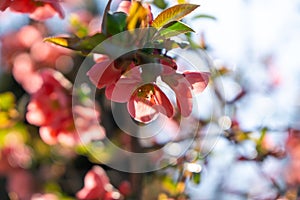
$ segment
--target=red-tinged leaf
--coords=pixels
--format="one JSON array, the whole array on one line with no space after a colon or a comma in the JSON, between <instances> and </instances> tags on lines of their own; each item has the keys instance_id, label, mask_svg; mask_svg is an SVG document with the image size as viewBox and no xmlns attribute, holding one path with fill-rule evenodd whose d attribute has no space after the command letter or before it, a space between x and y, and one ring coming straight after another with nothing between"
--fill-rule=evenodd
<instances>
[{"instance_id":1,"label":"red-tinged leaf","mask_svg":"<svg viewBox=\"0 0 300 200\"><path fill-rule=\"evenodd\" d=\"M91 51L98 45L107 38L103 35L104 34L98 33L97 34L83 38L79 38L75 36L71 37L53 37L45 38L44 40L45 42L49 42L63 47L78 51L80 51L83 53L88 53Z\"/></svg>"},{"instance_id":2,"label":"red-tinged leaf","mask_svg":"<svg viewBox=\"0 0 300 200\"><path fill-rule=\"evenodd\" d=\"M157 16L155 20L152 22L152 26L156 28L160 28L169 23L173 21L178 21L191 12L196 9L200 5L190 4L178 4L180 5L176 5L165 10Z\"/></svg>"}]
</instances>

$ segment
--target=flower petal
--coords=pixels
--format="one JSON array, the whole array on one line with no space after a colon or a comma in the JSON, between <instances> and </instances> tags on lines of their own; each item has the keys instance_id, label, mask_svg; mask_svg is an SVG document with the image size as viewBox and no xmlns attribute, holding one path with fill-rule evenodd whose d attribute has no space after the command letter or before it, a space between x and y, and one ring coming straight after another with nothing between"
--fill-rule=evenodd
<instances>
[{"instance_id":1,"label":"flower petal","mask_svg":"<svg viewBox=\"0 0 300 200\"><path fill-rule=\"evenodd\" d=\"M57 143L57 138L58 132L50 127L51 126L42 126L41 128L40 126L39 132L42 140L46 143L50 145L53 145Z\"/></svg>"},{"instance_id":2,"label":"flower petal","mask_svg":"<svg viewBox=\"0 0 300 200\"><path fill-rule=\"evenodd\" d=\"M128 110L131 116L138 121L146 123L152 121L156 116L159 112L167 116L168 117L172 117L174 113L174 109L169 99L168 98L161 90L157 85L149 83L137 88L131 96L129 101L127 105Z\"/></svg>"},{"instance_id":3,"label":"flower petal","mask_svg":"<svg viewBox=\"0 0 300 200\"><path fill-rule=\"evenodd\" d=\"M109 183L109 179L106 174L104 170L100 167L98 166L94 166L86 175L84 179L84 186L78 193L77 191L76 197L79 199L102 199L104 196L106 192L105 188Z\"/></svg>"},{"instance_id":4,"label":"flower petal","mask_svg":"<svg viewBox=\"0 0 300 200\"><path fill-rule=\"evenodd\" d=\"M8 8L11 3L11 0L4 0L0 2L0 10L3 11L7 9L5 8Z\"/></svg>"},{"instance_id":5,"label":"flower petal","mask_svg":"<svg viewBox=\"0 0 300 200\"><path fill-rule=\"evenodd\" d=\"M135 67L125 74L114 84L107 86L106 89L105 93L107 98L112 100L113 101L121 103L129 102L127 101L129 100L131 95L137 87L140 82L141 82L141 78L140 69L137 67Z\"/></svg>"},{"instance_id":6,"label":"flower petal","mask_svg":"<svg viewBox=\"0 0 300 200\"><path fill-rule=\"evenodd\" d=\"M190 115L191 114L193 105L192 104L192 98L191 87L192 87L188 80L184 77L184 75L176 73L177 74L174 74L163 76L163 81L165 81L172 89L175 92L176 96L177 105L179 110L182 115L182 116L186 117Z\"/></svg>"},{"instance_id":7,"label":"flower petal","mask_svg":"<svg viewBox=\"0 0 300 200\"><path fill-rule=\"evenodd\" d=\"M130 6L131 6L131 2L129 1L122 1L119 5L117 11L118 12L123 12L127 14L129 14Z\"/></svg>"},{"instance_id":8,"label":"flower petal","mask_svg":"<svg viewBox=\"0 0 300 200\"><path fill-rule=\"evenodd\" d=\"M54 7L53 8L51 4L46 3L46 4L43 5L45 6L40 6L35 9L30 15L30 18L41 21L45 20L54 16L56 13L57 12ZM61 18L62 18L63 14L64 13L59 13Z\"/></svg>"},{"instance_id":9,"label":"flower petal","mask_svg":"<svg viewBox=\"0 0 300 200\"><path fill-rule=\"evenodd\" d=\"M140 122L147 123L155 119L155 117L158 113L156 109L154 109L152 104L150 102L144 101L138 99L134 96L132 95L127 105L127 110L128 108L129 113L135 120Z\"/></svg>"},{"instance_id":10,"label":"flower petal","mask_svg":"<svg viewBox=\"0 0 300 200\"><path fill-rule=\"evenodd\" d=\"M173 88L175 92L177 101L178 108L183 117L187 117L191 114L193 106L192 98L192 94L190 89L188 86L190 85L185 82L187 81L181 81L177 86Z\"/></svg>"},{"instance_id":11,"label":"flower petal","mask_svg":"<svg viewBox=\"0 0 300 200\"><path fill-rule=\"evenodd\" d=\"M193 92L196 94L200 93L207 87L209 80L210 73L206 72L201 72L203 73L197 72L185 72L183 73L188 82L191 84Z\"/></svg>"},{"instance_id":12,"label":"flower petal","mask_svg":"<svg viewBox=\"0 0 300 200\"><path fill-rule=\"evenodd\" d=\"M120 78L121 74L121 71L115 67L113 63L111 63L111 61L107 59L108 60L102 60L104 61L95 64L87 73L87 74L92 82L94 84L100 89L108 85L113 83Z\"/></svg>"},{"instance_id":13,"label":"flower petal","mask_svg":"<svg viewBox=\"0 0 300 200\"><path fill-rule=\"evenodd\" d=\"M161 89L156 85L154 85L154 89L155 93L154 95L157 101L157 104L155 106L156 109L161 113L165 115L170 118L172 117L174 113L174 109L169 99Z\"/></svg>"}]
</instances>

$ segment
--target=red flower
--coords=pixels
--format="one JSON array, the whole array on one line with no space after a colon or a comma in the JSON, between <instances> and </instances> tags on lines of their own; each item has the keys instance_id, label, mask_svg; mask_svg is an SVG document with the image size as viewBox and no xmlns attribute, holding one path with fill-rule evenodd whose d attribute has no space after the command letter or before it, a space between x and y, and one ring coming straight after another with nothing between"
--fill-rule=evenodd
<instances>
[{"instance_id":1,"label":"red flower","mask_svg":"<svg viewBox=\"0 0 300 200\"><path fill-rule=\"evenodd\" d=\"M76 197L81 200L91 200L100 199L105 200L118 199L120 198L120 194L117 192L115 191L114 193L113 188L113 187L110 183L109 179L105 172L102 168L98 166L94 166L86 175L84 179L84 186L78 193L77 191ZM119 196L119 198L113 198L113 196ZM116 195L116 193L118 193L119 195ZM112 194L114 194L115 192L115 195L111 195Z\"/></svg>"},{"instance_id":2,"label":"red flower","mask_svg":"<svg viewBox=\"0 0 300 200\"><path fill-rule=\"evenodd\" d=\"M33 19L38 20L44 20L53 16L57 13L59 14L60 18L64 18L64 13L61 7L58 2L58 0L46 1L41 1L43 0L38 1L32 0L3 0L0 4L0 10L3 11L7 9L8 7L12 10L16 12L26 13L30 13L30 17Z\"/></svg>"}]
</instances>

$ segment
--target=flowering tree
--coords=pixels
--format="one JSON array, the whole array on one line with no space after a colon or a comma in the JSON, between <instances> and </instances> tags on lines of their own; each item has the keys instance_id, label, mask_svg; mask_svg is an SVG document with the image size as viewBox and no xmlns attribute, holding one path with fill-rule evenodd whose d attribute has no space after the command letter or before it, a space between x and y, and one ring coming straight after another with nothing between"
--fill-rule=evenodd
<instances>
[{"instance_id":1,"label":"flowering tree","mask_svg":"<svg viewBox=\"0 0 300 200\"><path fill-rule=\"evenodd\" d=\"M298 175L299 161L297 154L299 139L299 130L293 127L286 127L283 131L287 138L283 146L276 144L270 133L275 131L266 126L253 130L246 130L241 127L235 111L240 102L248 98L251 93L241 80L237 80L235 74L225 66L217 66L212 62L204 37L199 43L192 27L193 19L202 18L215 19L207 15L196 15L191 19L188 14L197 14L198 5L182 1L170 6L163 0L156 0L152 2L136 1L100 1L101 6L106 6L101 15L95 9L98 1L87 1L79 10L80 1L39 1L21 0L15 1L5 0L0 3L0 10L5 14L12 12L21 13L30 20L11 31L3 32L1 36L0 135L0 151L1 199L77 199L88 200L101 199L105 200L120 199L225 199L237 196L243 199L297 199L300 179ZM236 179L238 184L244 178L222 171L219 177L212 179L214 167L225 160L215 161L220 143L226 143L233 151L228 165L233 168L245 164L244 170L251 165L258 167L257 172L262 180L259 186L261 190L250 188L242 189L228 180ZM46 21L56 15L62 19L70 14L65 32L57 33ZM224 94L223 81L228 79L240 85L241 89L234 93L230 99ZM276 160L276 164L289 161L277 172L263 169L270 158ZM211 195L203 193L201 188L208 184L214 189ZM202 114L202 109L208 110L206 114ZM159 11L154 17L154 8ZM66 15L63 6L67 11Z\"/></svg>"}]
</instances>

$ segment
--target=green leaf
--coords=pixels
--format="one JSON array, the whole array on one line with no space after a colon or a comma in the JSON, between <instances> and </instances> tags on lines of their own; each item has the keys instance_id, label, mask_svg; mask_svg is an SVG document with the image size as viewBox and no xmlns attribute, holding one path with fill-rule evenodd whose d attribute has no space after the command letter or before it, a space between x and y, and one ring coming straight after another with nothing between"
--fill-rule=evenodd
<instances>
[{"instance_id":1,"label":"green leaf","mask_svg":"<svg viewBox=\"0 0 300 200\"><path fill-rule=\"evenodd\" d=\"M83 38L79 38L75 36L71 37L53 37L45 38L44 40L45 42L49 42L60 46L68 48L73 50L80 51L85 54L89 53L92 50L99 44L106 39L106 36L101 33L97 33L97 34Z\"/></svg>"},{"instance_id":2,"label":"green leaf","mask_svg":"<svg viewBox=\"0 0 300 200\"><path fill-rule=\"evenodd\" d=\"M109 0L104 11L103 17L102 21L101 30L104 35L107 35L107 23L108 23L107 19L109 12L112 1L113 0Z\"/></svg>"},{"instance_id":3,"label":"green leaf","mask_svg":"<svg viewBox=\"0 0 300 200\"><path fill-rule=\"evenodd\" d=\"M116 12L112 14L107 13L107 23L106 25L107 35L113 35L117 34L126 30L126 21L127 15L125 13L121 12Z\"/></svg>"},{"instance_id":4,"label":"green leaf","mask_svg":"<svg viewBox=\"0 0 300 200\"><path fill-rule=\"evenodd\" d=\"M166 49L167 51L177 48L185 49L185 48L189 47L189 43L182 41L176 41L169 39L162 39L164 40L160 40L154 41L154 47L158 49Z\"/></svg>"},{"instance_id":5,"label":"green leaf","mask_svg":"<svg viewBox=\"0 0 300 200\"><path fill-rule=\"evenodd\" d=\"M15 98L13 94L9 92L4 93L0 94L0 111L2 110L9 111L7 110L11 109L15 107Z\"/></svg>"},{"instance_id":6,"label":"green leaf","mask_svg":"<svg viewBox=\"0 0 300 200\"><path fill-rule=\"evenodd\" d=\"M205 18L213 20L217 20L217 18L213 16L204 14L200 14L202 15L197 15L194 17L192 18L194 19Z\"/></svg>"},{"instance_id":7,"label":"green leaf","mask_svg":"<svg viewBox=\"0 0 300 200\"><path fill-rule=\"evenodd\" d=\"M179 21L173 21L166 25L158 32L159 36L161 36L165 38L169 38L181 34L189 32L194 32L194 30L185 24Z\"/></svg>"},{"instance_id":8,"label":"green leaf","mask_svg":"<svg viewBox=\"0 0 300 200\"><path fill-rule=\"evenodd\" d=\"M72 28L75 31L73 31L79 38L86 37L88 34L88 29L87 25L86 25L80 21L79 16L74 14L73 13L70 17L70 24Z\"/></svg>"},{"instance_id":9,"label":"green leaf","mask_svg":"<svg viewBox=\"0 0 300 200\"><path fill-rule=\"evenodd\" d=\"M167 3L163 0L154 0L153 3L154 5L161 9L165 9L167 7Z\"/></svg>"},{"instance_id":10,"label":"green leaf","mask_svg":"<svg viewBox=\"0 0 300 200\"><path fill-rule=\"evenodd\" d=\"M165 10L158 15L152 23L152 26L156 28L160 28L169 23L173 21L178 21L191 12L196 9L200 5L190 4L178 4L180 5L176 5Z\"/></svg>"},{"instance_id":11,"label":"green leaf","mask_svg":"<svg viewBox=\"0 0 300 200\"><path fill-rule=\"evenodd\" d=\"M199 185L197 184L200 184L201 178L201 173L193 173L192 176L192 180L195 184Z\"/></svg>"}]
</instances>

